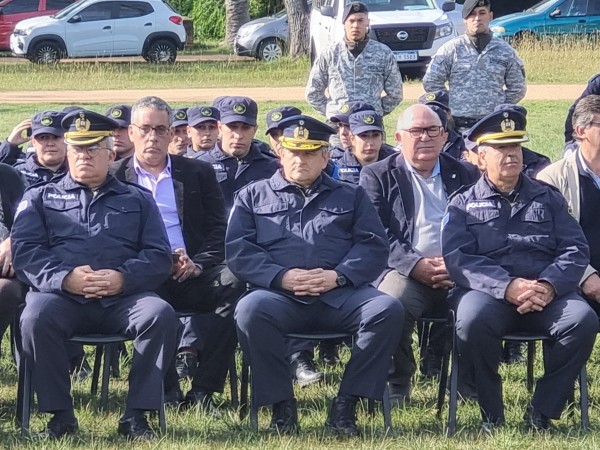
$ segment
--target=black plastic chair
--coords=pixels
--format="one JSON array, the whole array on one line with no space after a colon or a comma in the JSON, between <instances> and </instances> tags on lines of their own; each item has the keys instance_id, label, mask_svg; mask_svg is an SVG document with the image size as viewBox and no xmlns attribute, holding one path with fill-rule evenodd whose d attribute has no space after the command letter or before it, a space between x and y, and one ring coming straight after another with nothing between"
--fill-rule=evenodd
<instances>
[{"instance_id":1,"label":"black plastic chair","mask_svg":"<svg viewBox=\"0 0 600 450\"><path fill-rule=\"evenodd\" d=\"M553 340L550 336L532 333L520 332L504 335L501 339L505 341L523 342L527 344L527 371L526 384L528 391L532 392L534 385L534 368L536 344L539 340L543 343ZM458 399L458 381L459 359L456 332L453 336L452 365L450 379L449 410L447 436L453 436L456 431L457 401ZM586 367L585 364L581 370L579 376L580 399L579 400L581 416L581 429L586 430L589 426L589 404Z\"/></svg>"},{"instance_id":2,"label":"black plastic chair","mask_svg":"<svg viewBox=\"0 0 600 450\"><path fill-rule=\"evenodd\" d=\"M347 333L314 332L312 333L287 333L286 339L294 339L316 341L339 340L352 339L354 335ZM248 408L248 394L251 378L250 370L252 369L243 355L242 360L241 383L240 400L241 398L240 415L242 419L246 416ZM392 428L391 417L391 410L387 383L383 396L382 401L385 429L388 430ZM251 428L256 431L258 430L258 407L250 392L250 420ZM371 414L374 414L374 400L368 399L368 409Z\"/></svg>"},{"instance_id":3,"label":"black plastic chair","mask_svg":"<svg viewBox=\"0 0 600 450\"><path fill-rule=\"evenodd\" d=\"M67 341L84 345L92 345L96 346L96 353L91 391L95 395L97 394L98 382L101 364L103 364L101 394L101 401L103 409L107 407L108 399L108 391L110 375L110 363L113 351L117 348L117 345L132 339L122 335L113 335L92 334L74 336ZM31 407L33 401L33 392L31 380L31 369L25 358L20 358L19 371L19 379L17 399L17 418L20 423L22 436L29 436L29 431ZM161 407L158 412L159 424L160 431L164 434L166 431L166 423L164 403L164 390L161 388Z\"/></svg>"}]
</instances>

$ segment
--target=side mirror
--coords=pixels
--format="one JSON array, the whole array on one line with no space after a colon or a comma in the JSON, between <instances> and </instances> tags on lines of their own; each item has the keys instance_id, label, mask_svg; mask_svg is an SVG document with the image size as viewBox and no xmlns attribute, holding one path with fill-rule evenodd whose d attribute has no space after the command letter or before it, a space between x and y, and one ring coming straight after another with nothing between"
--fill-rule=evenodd
<instances>
[{"instance_id":1,"label":"side mirror","mask_svg":"<svg viewBox=\"0 0 600 450\"><path fill-rule=\"evenodd\" d=\"M442 10L445 12L450 12L455 10L456 6L454 1L445 1L442 5Z\"/></svg>"},{"instance_id":2,"label":"side mirror","mask_svg":"<svg viewBox=\"0 0 600 450\"><path fill-rule=\"evenodd\" d=\"M556 17L561 16L561 12L559 8L554 9L549 15L551 18L555 18Z\"/></svg>"},{"instance_id":3,"label":"side mirror","mask_svg":"<svg viewBox=\"0 0 600 450\"><path fill-rule=\"evenodd\" d=\"M81 17L78 13L77 15L75 15L67 21L70 23L77 23L81 22Z\"/></svg>"},{"instance_id":4,"label":"side mirror","mask_svg":"<svg viewBox=\"0 0 600 450\"><path fill-rule=\"evenodd\" d=\"M320 8L320 11L323 16L330 17L335 17L335 13L333 7L329 5L325 5Z\"/></svg>"}]
</instances>

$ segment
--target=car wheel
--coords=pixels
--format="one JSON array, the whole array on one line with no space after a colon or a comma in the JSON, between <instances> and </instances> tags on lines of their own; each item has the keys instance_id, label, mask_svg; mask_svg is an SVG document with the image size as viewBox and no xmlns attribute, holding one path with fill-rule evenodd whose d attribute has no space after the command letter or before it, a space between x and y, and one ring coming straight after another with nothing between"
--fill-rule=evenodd
<instances>
[{"instance_id":1,"label":"car wheel","mask_svg":"<svg viewBox=\"0 0 600 450\"><path fill-rule=\"evenodd\" d=\"M258 54L258 58L265 61L269 62L274 61L281 58L283 54L283 48L282 44L279 40L272 38L265 40L260 44Z\"/></svg>"},{"instance_id":2,"label":"car wheel","mask_svg":"<svg viewBox=\"0 0 600 450\"><path fill-rule=\"evenodd\" d=\"M64 52L61 46L55 42L51 41L42 41L34 46L28 56L30 60L35 63L42 64L55 64L59 62L64 53Z\"/></svg>"},{"instance_id":3,"label":"car wheel","mask_svg":"<svg viewBox=\"0 0 600 450\"><path fill-rule=\"evenodd\" d=\"M177 49L175 45L171 42L167 40L156 40L149 45L148 50L144 58L148 61L154 63L171 63L175 62L177 55Z\"/></svg>"}]
</instances>

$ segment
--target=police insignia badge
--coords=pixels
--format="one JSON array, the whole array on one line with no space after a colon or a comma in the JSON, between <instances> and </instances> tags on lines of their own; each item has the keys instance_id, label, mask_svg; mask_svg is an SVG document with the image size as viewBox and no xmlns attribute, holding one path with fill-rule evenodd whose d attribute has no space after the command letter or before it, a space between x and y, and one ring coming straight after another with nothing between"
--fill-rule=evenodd
<instances>
[{"instance_id":1,"label":"police insignia badge","mask_svg":"<svg viewBox=\"0 0 600 450\"><path fill-rule=\"evenodd\" d=\"M282 114L279 112L274 112L271 116L271 121L276 122L280 121L282 118Z\"/></svg>"},{"instance_id":2,"label":"police insignia badge","mask_svg":"<svg viewBox=\"0 0 600 450\"><path fill-rule=\"evenodd\" d=\"M52 125L53 121L51 117L46 116L42 118L40 122L42 124L40 125L47 126Z\"/></svg>"},{"instance_id":3,"label":"police insignia badge","mask_svg":"<svg viewBox=\"0 0 600 450\"><path fill-rule=\"evenodd\" d=\"M363 120L364 123L368 125L370 125L374 123L375 119L372 115L366 115Z\"/></svg>"},{"instance_id":4,"label":"police insignia badge","mask_svg":"<svg viewBox=\"0 0 600 450\"><path fill-rule=\"evenodd\" d=\"M349 112L350 108L349 103L348 105L347 103L342 106L340 111L345 114L345 113Z\"/></svg>"},{"instance_id":5,"label":"police insignia badge","mask_svg":"<svg viewBox=\"0 0 600 450\"><path fill-rule=\"evenodd\" d=\"M202 115L208 117L212 115L212 111L208 108L202 108L200 112L201 112Z\"/></svg>"},{"instance_id":6,"label":"police insignia badge","mask_svg":"<svg viewBox=\"0 0 600 450\"><path fill-rule=\"evenodd\" d=\"M515 129L515 122L509 118L509 117L508 113L504 113L503 116L504 116L504 120L502 121L500 125L502 132L514 131Z\"/></svg>"},{"instance_id":7,"label":"police insignia badge","mask_svg":"<svg viewBox=\"0 0 600 450\"><path fill-rule=\"evenodd\" d=\"M120 109L113 109L111 112L111 116L114 118L120 118L122 115L122 110Z\"/></svg>"},{"instance_id":8,"label":"police insignia badge","mask_svg":"<svg viewBox=\"0 0 600 450\"><path fill-rule=\"evenodd\" d=\"M241 115L245 113L246 111L246 106L240 103L236 103L232 108L235 113Z\"/></svg>"},{"instance_id":9,"label":"police insignia badge","mask_svg":"<svg viewBox=\"0 0 600 450\"><path fill-rule=\"evenodd\" d=\"M360 10L360 5L358 4L354 4L352 8L355 12Z\"/></svg>"},{"instance_id":10,"label":"police insignia badge","mask_svg":"<svg viewBox=\"0 0 600 450\"><path fill-rule=\"evenodd\" d=\"M85 114L84 112L80 112L78 117L75 121L75 128L77 132L88 131L90 131L89 130L91 126L91 122L85 118Z\"/></svg>"},{"instance_id":11,"label":"police insignia badge","mask_svg":"<svg viewBox=\"0 0 600 450\"><path fill-rule=\"evenodd\" d=\"M294 138L301 139L306 139L306 141L309 137L309 131L303 126L305 122L301 121L300 120L299 125L299 126L295 128L293 134L294 134Z\"/></svg>"},{"instance_id":12,"label":"police insignia badge","mask_svg":"<svg viewBox=\"0 0 600 450\"><path fill-rule=\"evenodd\" d=\"M186 113L183 111L179 111L175 114L175 118L179 120L183 120L186 119Z\"/></svg>"},{"instance_id":13,"label":"police insignia badge","mask_svg":"<svg viewBox=\"0 0 600 450\"><path fill-rule=\"evenodd\" d=\"M426 100L431 101L435 100L436 99L436 95L434 93L430 93L426 95Z\"/></svg>"}]
</instances>

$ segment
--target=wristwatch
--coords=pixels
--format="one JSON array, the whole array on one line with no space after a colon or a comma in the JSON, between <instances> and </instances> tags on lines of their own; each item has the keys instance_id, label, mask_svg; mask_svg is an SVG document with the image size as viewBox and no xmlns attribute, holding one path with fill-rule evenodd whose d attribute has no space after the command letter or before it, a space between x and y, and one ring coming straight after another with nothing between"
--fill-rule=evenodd
<instances>
[{"instance_id":1,"label":"wristwatch","mask_svg":"<svg viewBox=\"0 0 600 450\"><path fill-rule=\"evenodd\" d=\"M347 279L344 275L337 271L336 270L337 276L336 283L337 287L343 287L347 285Z\"/></svg>"}]
</instances>

